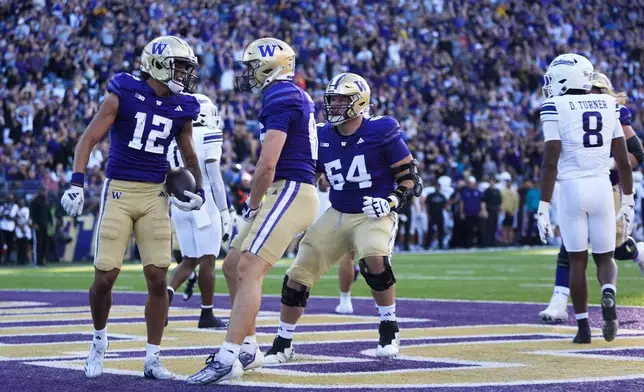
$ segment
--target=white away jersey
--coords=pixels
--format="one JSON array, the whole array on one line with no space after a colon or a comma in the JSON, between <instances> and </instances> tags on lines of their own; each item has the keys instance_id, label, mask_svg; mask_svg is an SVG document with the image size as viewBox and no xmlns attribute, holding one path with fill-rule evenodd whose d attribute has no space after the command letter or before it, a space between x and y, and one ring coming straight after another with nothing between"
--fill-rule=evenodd
<instances>
[{"instance_id":1,"label":"white away jersey","mask_svg":"<svg viewBox=\"0 0 644 392\"><path fill-rule=\"evenodd\" d=\"M566 95L549 98L542 103L540 115L544 130L545 141L554 140L561 140L562 147L558 165L558 180L567 180L588 177L604 176L608 177L609 173L611 146L612 139L624 136L619 119L620 109L614 97L606 94L587 94L583 95Z\"/></svg>"},{"instance_id":2,"label":"white away jersey","mask_svg":"<svg viewBox=\"0 0 644 392\"><path fill-rule=\"evenodd\" d=\"M210 184L206 171L205 163L207 159L221 160L223 139L222 131L219 128L214 130L205 126L199 126L193 125L193 134L192 134L196 152L198 157L204 185ZM171 168L183 167L184 165L179 148L175 140L172 140L168 150L167 158Z\"/></svg>"}]
</instances>

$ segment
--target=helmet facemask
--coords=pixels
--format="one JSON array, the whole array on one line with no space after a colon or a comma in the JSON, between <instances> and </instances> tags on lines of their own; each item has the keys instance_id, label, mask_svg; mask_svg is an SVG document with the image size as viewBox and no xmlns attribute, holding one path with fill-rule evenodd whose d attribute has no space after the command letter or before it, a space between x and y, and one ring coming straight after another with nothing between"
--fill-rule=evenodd
<instances>
[{"instance_id":1,"label":"helmet facemask","mask_svg":"<svg viewBox=\"0 0 644 392\"><path fill-rule=\"evenodd\" d=\"M153 78L165 84L173 93L188 92L192 92L196 86L198 78L194 73L198 66L198 64L184 57L168 57L161 62L153 58L150 65L153 68L149 71Z\"/></svg>"},{"instance_id":2,"label":"helmet facemask","mask_svg":"<svg viewBox=\"0 0 644 392\"><path fill-rule=\"evenodd\" d=\"M258 79L255 77L255 73L261 65L261 62L258 60L252 60L250 61L239 61L238 63L242 68L242 73L236 76L235 80L236 84L236 89L241 92L252 91L258 87L260 83Z\"/></svg>"},{"instance_id":3,"label":"helmet facemask","mask_svg":"<svg viewBox=\"0 0 644 392\"><path fill-rule=\"evenodd\" d=\"M333 125L339 125L359 115L354 108L354 104L360 99L360 94L344 95L346 94L326 93L324 99L324 109L327 120Z\"/></svg>"}]
</instances>

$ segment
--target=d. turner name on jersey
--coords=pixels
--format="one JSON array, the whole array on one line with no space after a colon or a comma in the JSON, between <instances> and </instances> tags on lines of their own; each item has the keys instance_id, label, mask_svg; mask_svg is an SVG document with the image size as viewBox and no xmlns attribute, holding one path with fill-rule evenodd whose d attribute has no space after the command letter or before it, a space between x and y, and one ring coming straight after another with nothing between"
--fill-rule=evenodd
<instances>
[{"instance_id":1,"label":"d. turner name on jersey","mask_svg":"<svg viewBox=\"0 0 644 392\"><path fill-rule=\"evenodd\" d=\"M571 110L584 109L584 110L591 109L607 109L608 107L606 101L602 100L590 100L586 101L576 101L576 105L573 101L569 101L570 108Z\"/></svg>"}]
</instances>

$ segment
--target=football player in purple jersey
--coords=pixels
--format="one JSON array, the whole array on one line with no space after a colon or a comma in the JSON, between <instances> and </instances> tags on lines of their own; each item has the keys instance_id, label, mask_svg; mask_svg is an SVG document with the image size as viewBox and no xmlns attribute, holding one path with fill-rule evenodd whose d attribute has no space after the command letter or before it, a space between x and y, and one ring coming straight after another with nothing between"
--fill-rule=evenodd
<instances>
[{"instance_id":1,"label":"football player in purple jersey","mask_svg":"<svg viewBox=\"0 0 644 392\"><path fill-rule=\"evenodd\" d=\"M395 282L391 261L398 221L397 211L422 191L422 184L410 151L401 136L399 123L391 116L368 117L370 89L366 81L356 74L344 73L333 78L325 91L325 111L328 122L318 127L319 153L316 170L319 176L324 172L331 186L329 198L331 206L308 230L301 243L296 259L287 272L282 290L281 313L277 336L265 357L265 363L282 363L292 360L294 353L292 343L294 329L306 306L310 289L328 269L343 259L348 252L353 250L359 261L360 272L370 287L380 315L379 340L375 350L375 357L393 357L399 353L399 329L396 321Z\"/></svg>"},{"instance_id":2,"label":"football player in purple jersey","mask_svg":"<svg viewBox=\"0 0 644 392\"><path fill-rule=\"evenodd\" d=\"M306 92L293 83L295 60L295 53L289 45L275 38L263 38L252 42L245 49L240 62L245 72L237 77L237 89L261 94L262 106L258 119L261 125L260 138L262 145L261 153L253 176L250 194L244 205L242 216L247 223L231 244L231 249L224 260L223 271L227 281L232 303L232 310L227 333L219 352L210 356L202 370L187 379L189 384L208 384L239 378L245 370L263 366L263 357L255 337L255 319L260 307L263 277L282 256L295 235L307 229L315 221L319 202L315 185L316 161L318 157L318 144L314 103Z\"/></svg>"},{"instance_id":3,"label":"football player in purple jersey","mask_svg":"<svg viewBox=\"0 0 644 392\"><path fill-rule=\"evenodd\" d=\"M71 187L63 195L61 203L68 215L77 216L83 212L85 171L92 148L109 132L110 147L105 180L103 186L94 247L95 276L89 294L94 330L94 335L84 369L87 378L99 377L103 371L103 361L108 345L106 330L107 321L112 302L112 288L118 276L124 255L133 233L139 248L148 289L148 297L145 313L147 329L147 340L144 374L145 378L166 379L174 378L174 374L162 365L159 354L168 305L166 274L171 261L171 236L168 201L164 184L168 166L166 155L169 144L175 136L187 167L196 178L198 193L185 192L185 202L171 196L170 201L183 211L198 209L203 203L204 192L201 188L201 176L192 138L192 121L198 118L200 106L194 96L182 92L192 90L196 81L193 71L199 66L194 52L184 40L173 36L162 36L148 43L143 50L141 61L142 78L126 73L118 73L110 79L107 88L108 93L99 110L79 140L75 150Z\"/></svg>"}]
</instances>

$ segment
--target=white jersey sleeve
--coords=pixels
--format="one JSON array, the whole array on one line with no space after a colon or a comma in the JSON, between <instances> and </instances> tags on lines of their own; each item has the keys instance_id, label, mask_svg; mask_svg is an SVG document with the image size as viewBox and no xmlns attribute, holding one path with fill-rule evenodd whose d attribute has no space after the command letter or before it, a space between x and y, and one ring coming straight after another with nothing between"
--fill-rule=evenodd
<instances>
[{"instance_id":1,"label":"white jersey sleeve","mask_svg":"<svg viewBox=\"0 0 644 392\"><path fill-rule=\"evenodd\" d=\"M566 95L554 97L545 101L542 106L540 116L544 124L544 133L555 133L550 125L546 126L547 122L556 122L558 135L562 143L561 153L558 164L558 180L567 180L587 177L608 176L610 165L610 152L612 139L622 131L619 122L619 109L614 97L604 94L586 94L584 95Z\"/></svg>"},{"instance_id":2,"label":"white jersey sleeve","mask_svg":"<svg viewBox=\"0 0 644 392\"><path fill-rule=\"evenodd\" d=\"M181 154L178 146L175 139L173 139L168 149L167 155L167 159L169 163L171 169L184 166Z\"/></svg>"},{"instance_id":3,"label":"white jersey sleeve","mask_svg":"<svg viewBox=\"0 0 644 392\"><path fill-rule=\"evenodd\" d=\"M205 159L208 160L212 159L213 160L221 161L223 140L223 132L219 129L211 130L209 129L204 135L204 142L203 142L205 153Z\"/></svg>"}]
</instances>

